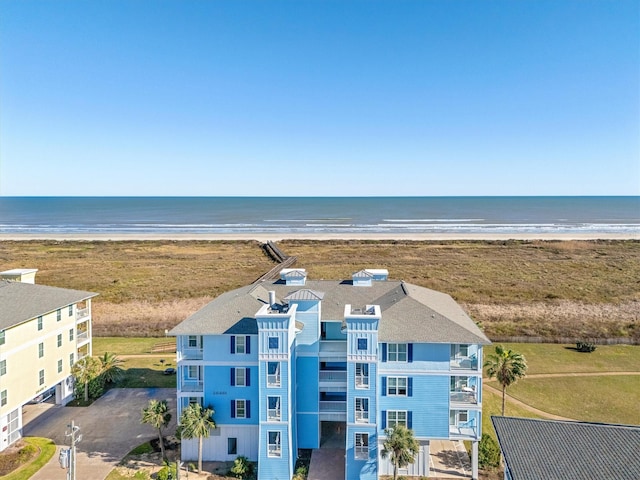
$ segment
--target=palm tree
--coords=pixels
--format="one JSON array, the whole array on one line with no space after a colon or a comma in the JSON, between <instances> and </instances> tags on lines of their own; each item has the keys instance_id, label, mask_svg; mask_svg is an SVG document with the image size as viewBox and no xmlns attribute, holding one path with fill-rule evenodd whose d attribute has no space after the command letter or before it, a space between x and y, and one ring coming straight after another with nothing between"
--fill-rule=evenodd
<instances>
[{"instance_id":1,"label":"palm tree","mask_svg":"<svg viewBox=\"0 0 640 480\"><path fill-rule=\"evenodd\" d=\"M204 408L198 403L192 403L182 411L178 433L181 438L188 439L199 438L198 453L198 471L202 473L202 459L203 439L210 437L210 431L216 427L215 422L212 417L215 412L212 408Z\"/></svg>"},{"instance_id":2,"label":"palm tree","mask_svg":"<svg viewBox=\"0 0 640 480\"><path fill-rule=\"evenodd\" d=\"M517 381L517 379L525 376L527 368L526 361L523 355L499 345L495 349L495 353L488 356L484 366L487 367L487 373L490 379L495 376L497 380L502 386L502 414L504 417L505 411L505 406L506 388Z\"/></svg>"},{"instance_id":3,"label":"palm tree","mask_svg":"<svg viewBox=\"0 0 640 480\"><path fill-rule=\"evenodd\" d=\"M105 352L103 356L99 357L102 367L102 374L106 383L115 383L121 378L123 374L123 370L121 366L124 362L113 353Z\"/></svg>"},{"instance_id":4,"label":"palm tree","mask_svg":"<svg viewBox=\"0 0 640 480\"><path fill-rule=\"evenodd\" d=\"M385 458L389 457L394 466L394 480L397 480L398 469L413 463L416 455L418 454L420 446L418 442L414 437L412 431L403 425L396 425L395 427L385 429L386 440L383 443L383 448L381 452L381 457Z\"/></svg>"},{"instance_id":5,"label":"palm tree","mask_svg":"<svg viewBox=\"0 0 640 480\"><path fill-rule=\"evenodd\" d=\"M142 414L141 423L150 424L158 430L159 442L161 450L162 458L166 460L163 437L162 433L162 429L167 427L172 417L166 400L159 401L157 400L150 400L148 406L142 410Z\"/></svg>"},{"instance_id":6,"label":"palm tree","mask_svg":"<svg viewBox=\"0 0 640 480\"><path fill-rule=\"evenodd\" d=\"M84 384L84 401L88 403L88 386L91 381L100 375L101 371L101 364L95 357L87 356L81 359L73 365L71 372L76 382Z\"/></svg>"}]
</instances>

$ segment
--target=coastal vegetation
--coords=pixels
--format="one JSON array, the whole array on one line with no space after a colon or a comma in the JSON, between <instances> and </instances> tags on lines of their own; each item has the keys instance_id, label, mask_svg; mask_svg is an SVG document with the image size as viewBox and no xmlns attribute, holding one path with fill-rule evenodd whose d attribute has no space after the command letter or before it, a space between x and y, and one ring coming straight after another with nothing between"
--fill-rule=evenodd
<instances>
[{"instance_id":1,"label":"coastal vegetation","mask_svg":"<svg viewBox=\"0 0 640 480\"><path fill-rule=\"evenodd\" d=\"M448 293L477 321L492 340L502 341L510 337L524 337L547 341L569 338L589 341L613 338L638 343L640 339L640 243L633 240L563 241L438 241L288 240L277 244L288 255L297 257L297 266L307 269L310 278L348 278L355 271L366 267L388 268L390 277ZM37 283L100 293L93 303L93 336L160 336L219 294L252 282L275 265L256 241L5 241L0 244L0 263L5 269L23 267L39 268Z\"/></svg>"}]
</instances>

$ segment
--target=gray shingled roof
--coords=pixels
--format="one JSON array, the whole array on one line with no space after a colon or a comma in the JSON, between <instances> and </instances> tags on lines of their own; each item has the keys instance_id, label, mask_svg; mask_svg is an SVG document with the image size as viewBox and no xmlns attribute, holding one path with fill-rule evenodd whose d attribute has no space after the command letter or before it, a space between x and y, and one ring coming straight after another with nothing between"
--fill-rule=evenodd
<instances>
[{"instance_id":1,"label":"gray shingled roof","mask_svg":"<svg viewBox=\"0 0 640 480\"><path fill-rule=\"evenodd\" d=\"M170 335L245 334L257 334L256 313L262 305L268 303L268 291L276 291L276 299L310 299L314 296L322 297L322 320L343 321L344 309L346 303L357 309L369 305L381 305L382 319L379 329L379 341L438 343L490 344L489 340L473 321L449 295L398 281L375 281L368 287L354 286L351 280L339 281L308 281L304 287L287 285L280 281L266 281L257 285L246 286L221 295L170 331ZM276 300L282 305L283 300Z\"/></svg>"},{"instance_id":2,"label":"gray shingled roof","mask_svg":"<svg viewBox=\"0 0 640 480\"><path fill-rule=\"evenodd\" d=\"M595 479L640 480L640 426L630 426L506 417L492 416L492 421L508 468L514 480L556 480Z\"/></svg>"},{"instance_id":3,"label":"gray shingled roof","mask_svg":"<svg viewBox=\"0 0 640 480\"><path fill-rule=\"evenodd\" d=\"M78 302L97 296L97 293L88 292L41 285L4 280L0 280L0 329L5 329Z\"/></svg>"}]
</instances>

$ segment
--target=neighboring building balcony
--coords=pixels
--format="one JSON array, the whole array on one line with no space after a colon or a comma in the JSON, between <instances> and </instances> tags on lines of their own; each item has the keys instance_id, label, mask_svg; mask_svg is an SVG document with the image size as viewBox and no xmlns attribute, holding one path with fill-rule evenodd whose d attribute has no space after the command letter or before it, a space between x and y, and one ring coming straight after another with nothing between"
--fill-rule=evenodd
<instances>
[{"instance_id":1,"label":"neighboring building balcony","mask_svg":"<svg viewBox=\"0 0 640 480\"><path fill-rule=\"evenodd\" d=\"M477 405L478 401L476 392L473 387L462 387L460 390L450 391L450 404L467 405Z\"/></svg>"},{"instance_id":2,"label":"neighboring building balcony","mask_svg":"<svg viewBox=\"0 0 640 480\"><path fill-rule=\"evenodd\" d=\"M180 384L177 389L183 392L203 392L204 388L203 387L203 380L185 380L180 380Z\"/></svg>"},{"instance_id":3,"label":"neighboring building balcony","mask_svg":"<svg viewBox=\"0 0 640 480\"><path fill-rule=\"evenodd\" d=\"M346 413L347 401L319 401L319 408L320 420L327 421L346 421Z\"/></svg>"},{"instance_id":4,"label":"neighboring building balcony","mask_svg":"<svg viewBox=\"0 0 640 480\"><path fill-rule=\"evenodd\" d=\"M78 330L76 335L77 341L77 345L80 346L85 344L91 340L91 338L89 334L89 331L87 330L82 331Z\"/></svg>"},{"instance_id":5,"label":"neighboring building balcony","mask_svg":"<svg viewBox=\"0 0 640 480\"><path fill-rule=\"evenodd\" d=\"M203 360L203 348L182 348L177 351L177 361L179 362L183 360Z\"/></svg>"},{"instance_id":6,"label":"neighboring building balcony","mask_svg":"<svg viewBox=\"0 0 640 480\"><path fill-rule=\"evenodd\" d=\"M478 363L477 359L475 355L469 356L452 356L450 359L450 366L451 370L469 370L478 371Z\"/></svg>"},{"instance_id":7,"label":"neighboring building balcony","mask_svg":"<svg viewBox=\"0 0 640 480\"><path fill-rule=\"evenodd\" d=\"M90 352L89 351L89 346L90 345L86 344L80 348L78 348L77 353L77 360L80 360L88 356Z\"/></svg>"},{"instance_id":8,"label":"neighboring building balcony","mask_svg":"<svg viewBox=\"0 0 640 480\"><path fill-rule=\"evenodd\" d=\"M343 370L319 370L319 385L320 391L326 391L347 392L347 372Z\"/></svg>"},{"instance_id":9,"label":"neighboring building balcony","mask_svg":"<svg viewBox=\"0 0 640 480\"><path fill-rule=\"evenodd\" d=\"M76 322L82 321L90 317L91 312L89 307L84 307L86 308L77 308L76 311Z\"/></svg>"},{"instance_id":10,"label":"neighboring building balcony","mask_svg":"<svg viewBox=\"0 0 640 480\"><path fill-rule=\"evenodd\" d=\"M460 423L452 425L451 423L449 426L449 434L451 439L478 439L478 432L475 421L471 420L472 421Z\"/></svg>"},{"instance_id":11,"label":"neighboring building balcony","mask_svg":"<svg viewBox=\"0 0 640 480\"><path fill-rule=\"evenodd\" d=\"M323 340L325 341L320 341L319 356L322 360L327 361L343 362L346 361L347 355L347 342L340 340Z\"/></svg>"}]
</instances>

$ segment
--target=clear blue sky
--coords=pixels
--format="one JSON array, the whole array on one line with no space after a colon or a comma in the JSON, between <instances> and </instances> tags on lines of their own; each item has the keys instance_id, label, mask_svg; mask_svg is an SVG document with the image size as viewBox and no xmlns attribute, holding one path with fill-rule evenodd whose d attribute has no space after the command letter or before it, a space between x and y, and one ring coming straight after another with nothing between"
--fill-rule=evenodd
<instances>
[{"instance_id":1,"label":"clear blue sky","mask_svg":"<svg viewBox=\"0 0 640 480\"><path fill-rule=\"evenodd\" d=\"M328 195L640 195L640 3L636 0L524 0L258 1L154 0L56 1L2 0L0 6L0 195Z\"/></svg>"}]
</instances>

